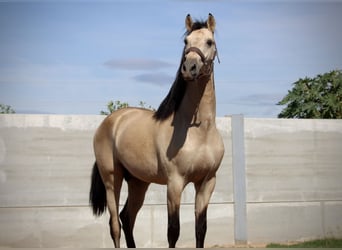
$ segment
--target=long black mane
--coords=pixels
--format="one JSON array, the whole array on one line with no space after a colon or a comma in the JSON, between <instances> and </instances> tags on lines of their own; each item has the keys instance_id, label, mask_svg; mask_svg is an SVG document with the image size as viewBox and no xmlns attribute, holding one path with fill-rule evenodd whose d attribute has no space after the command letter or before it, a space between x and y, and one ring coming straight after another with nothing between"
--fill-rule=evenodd
<instances>
[{"instance_id":1,"label":"long black mane","mask_svg":"<svg viewBox=\"0 0 342 250\"><path fill-rule=\"evenodd\" d=\"M187 83L184 79L181 73L181 68L184 56L184 48L183 50L182 56L175 80L169 91L169 92L160 105L154 114L154 118L158 121L162 121L166 119L175 112L177 112L181 103L187 88ZM185 36L189 35L192 31L201 29L202 28L207 28L207 21L195 21L192 26L190 31L186 31Z\"/></svg>"}]
</instances>

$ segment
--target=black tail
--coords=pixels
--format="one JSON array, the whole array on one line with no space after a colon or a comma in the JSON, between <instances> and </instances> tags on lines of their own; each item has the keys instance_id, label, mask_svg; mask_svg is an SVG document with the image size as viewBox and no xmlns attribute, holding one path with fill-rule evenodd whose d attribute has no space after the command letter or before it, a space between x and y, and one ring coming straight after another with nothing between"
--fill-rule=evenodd
<instances>
[{"instance_id":1,"label":"black tail","mask_svg":"<svg viewBox=\"0 0 342 250\"><path fill-rule=\"evenodd\" d=\"M92 172L91 181L91 185L89 197L89 200L92 207L93 213L95 216L99 216L103 214L106 209L107 201L106 196L106 192L105 187L100 175L97 165L95 161L94 166Z\"/></svg>"}]
</instances>

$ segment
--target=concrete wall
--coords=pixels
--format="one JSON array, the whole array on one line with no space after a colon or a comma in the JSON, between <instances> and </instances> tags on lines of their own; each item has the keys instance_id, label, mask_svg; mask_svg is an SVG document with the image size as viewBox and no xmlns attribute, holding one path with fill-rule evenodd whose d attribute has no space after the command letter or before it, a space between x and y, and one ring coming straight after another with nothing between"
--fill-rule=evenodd
<instances>
[{"instance_id":1,"label":"concrete wall","mask_svg":"<svg viewBox=\"0 0 342 250\"><path fill-rule=\"evenodd\" d=\"M342 237L342 120L297 120L275 119L245 119L246 170L247 190L248 242L282 242L325 237Z\"/></svg>"},{"instance_id":2,"label":"concrete wall","mask_svg":"<svg viewBox=\"0 0 342 250\"><path fill-rule=\"evenodd\" d=\"M233 172L235 225L234 223L235 242L258 244L268 242L282 242L304 240L326 237L341 237L342 209L341 211L342 193L342 120L302 120L268 119L245 119L240 115L232 116Z\"/></svg>"},{"instance_id":3,"label":"concrete wall","mask_svg":"<svg viewBox=\"0 0 342 250\"><path fill-rule=\"evenodd\" d=\"M91 170L94 159L92 148L92 139L94 131L104 117L100 116L24 115L0 115L0 246L27 247L112 247L108 226L108 214L99 218L94 218L88 205L88 196ZM244 119L245 170L246 196L246 242L253 244L271 242L282 242L329 236L342 237L342 120L289 120L267 119ZM233 212L235 203L233 185L231 117L217 118L217 124L224 140L226 150L223 162L218 172L217 185L208 210L208 229L206 246L234 244L236 227L234 220L240 211ZM136 242L139 247L160 247L167 246L166 186L151 185L147 194L144 207L139 214L135 230ZM194 247L194 212L193 208L194 190L190 184L182 195L181 218L181 234L178 246ZM125 185L121 197L121 204L125 201L127 193Z\"/></svg>"}]
</instances>

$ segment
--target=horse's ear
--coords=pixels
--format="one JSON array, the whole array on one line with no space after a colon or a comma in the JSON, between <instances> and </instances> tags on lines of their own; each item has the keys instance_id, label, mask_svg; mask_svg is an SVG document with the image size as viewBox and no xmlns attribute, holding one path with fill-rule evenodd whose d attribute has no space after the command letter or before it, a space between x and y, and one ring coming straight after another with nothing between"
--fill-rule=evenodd
<instances>
[{"instance_id":1,"label":"horse's ear","mask_svg":"<svg viewBox=\"0 0 342 250\"><path fill-rule=\"evenodd\" d=\"M191 17L189 13L186 17L185 21L185 25L188 32L190 32L192 29L193 22Z\"/></svg>"},{"instance_id":2,"label":"horse's ear","mask_svg":"<svg viewBox=\"0 0 342 250\"><path fill-rule=\"evenodd\" d=\"M214 32L216 24L216 22L214 16L210 13L209 13L207 22L207 26L210 31Z\"/></svg>"}]
</instances>

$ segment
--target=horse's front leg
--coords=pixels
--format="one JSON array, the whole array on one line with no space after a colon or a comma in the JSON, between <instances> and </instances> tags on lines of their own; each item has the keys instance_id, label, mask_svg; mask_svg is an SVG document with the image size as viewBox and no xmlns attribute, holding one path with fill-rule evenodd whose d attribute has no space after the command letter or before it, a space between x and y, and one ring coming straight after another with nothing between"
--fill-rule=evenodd
<instances>
[{"instance_id":1,"label":"horse's front leg","mask_svg":"<svg viewBox=\"0 0 342 250\"><path fill-rule=\"evenodd\" d=\"M180 227L179 216L179 212L181 196L182 192L184 188L184 180L180 177L176 176L174 177L170 177L167 186L167 197L168 219L168 229L167 234L168 238L169 248L174 248L179 237Z\"/></svg>"},{"instance_id":2,"label":"horse's front leg","mask_svg":"<svg viewBox=\"0 0 342 250\"><path fill-rule=\"evenodd\" d=\"M195 207L195 214L196 224L195 228L196 234L196 247L199 248L199 247L203 248L204 246L204 242L207 229L207 209L211 195L214 189L216 181L216 177L215 175L209 178L205 178L202 182L195 183L196 194Z\"/></svg>"}]
</instances>

